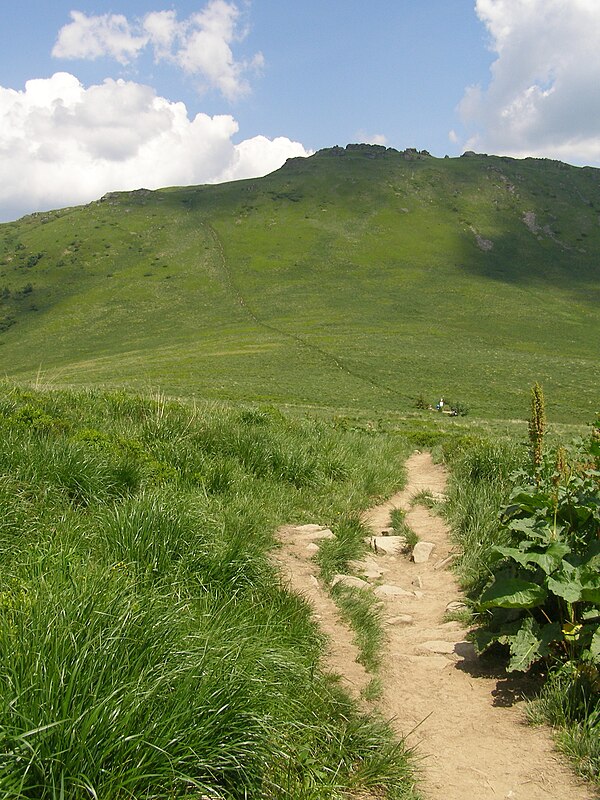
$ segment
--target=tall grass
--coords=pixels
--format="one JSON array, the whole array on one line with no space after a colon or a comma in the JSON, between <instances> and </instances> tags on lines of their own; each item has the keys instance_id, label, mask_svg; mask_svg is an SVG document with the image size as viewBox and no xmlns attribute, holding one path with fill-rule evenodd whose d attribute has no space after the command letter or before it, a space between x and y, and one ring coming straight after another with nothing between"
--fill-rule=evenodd
<instances>
[{"instance_id":1,"label":"tall grass","mask_svg":"<svg viewBox=\"0 0 600 800\"><path fill-rule=\"evenodd\" d=\"M384 491L392 490L403 450L397 441L351 432L341 433L311 419L293 423L274 411L243 412L219 407L191 408L159 398L136 398L123 393L47 393L4 387L0 401L0 795L11 800L56 800L201 797L230 798L343 798L349 790L372 790L394 799L413 796L406 752L381 721L358 711L320 667L321 638L305 602L281 588L268 558L277 524L314 520L327 523L366 504L375 483Z\"/></svg>"},{"instance_id":2,"label":"tall grass","mask_svg":"<svg viewBox=\"0 0 600 800\"><path fill-rule=\"evenodd\" d=\"M510 441L494 441L481 439L465 441L457 447L447 447L445 453L451 469L445 512L461 551L455 563L457 571L464 588L469 592L475 592L489 577L488 567L491 555L491 547L502 542L502 534L499 519L500 510L508 498L511 486L511 474L524 463L526 452L525 447Z\"/></svg>"},{"instance_id":3,"label":"tall grass","mask_svg":"<svg viewBox=\"0 0 600 800\"><path fill-rule=\"evenodd\" d=\"M553 726L557 734L556 739L559 747L573 762L577 771L584 777L600 786L600 689L598 685L597 672L582 665L567 665L551 675L536 699L529 707L529 718L534 723L546 722Z\"/></svg>"}]
</instances>

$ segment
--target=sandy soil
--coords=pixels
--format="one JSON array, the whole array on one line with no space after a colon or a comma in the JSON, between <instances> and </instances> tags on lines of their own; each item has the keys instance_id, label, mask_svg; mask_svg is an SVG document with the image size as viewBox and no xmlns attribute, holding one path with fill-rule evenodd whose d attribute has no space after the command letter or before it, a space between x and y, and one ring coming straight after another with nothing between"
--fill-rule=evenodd
<instances>
[{"instance_id":1,"label":"sandy soil","mask_svg":"<svg viewBox=\"0 0 600 800\"><path fill-rule=\"evenodd\" d=\"M411 503L412 497L423 488L443 495L447 476L443 467L434 465L428 453L414 453L407 462L408 479L406 488L383 505L369 510L363 517L373 531L373 552L363 563L354 565L354 574L366 573L380 601L388 635L388 645L380 674L384 687L379 706L392 721L397 731L420 754L423 794L430 800L593 800L599 796L579 781L554 749L548 730L526 725L522 699L523 683L504 674L490 675L481 665L458 622L443 622L448 603L460 600L460 592L447 564L452 554L446 523L425 508ZM357 651L350 631L342 622L332 600L316 580L317 569L312 561L319 537L332 535L317 526L285 527L278 534L283 547L275 555L292 588L307 598L330 641L328 664L357 695L371 678L356 661ZM400 553L393 554L381 532L389 526L391 509L406 509L408 523L422 541L435 545L427 561L416 563Z\"/></svg>"}]
</instances>

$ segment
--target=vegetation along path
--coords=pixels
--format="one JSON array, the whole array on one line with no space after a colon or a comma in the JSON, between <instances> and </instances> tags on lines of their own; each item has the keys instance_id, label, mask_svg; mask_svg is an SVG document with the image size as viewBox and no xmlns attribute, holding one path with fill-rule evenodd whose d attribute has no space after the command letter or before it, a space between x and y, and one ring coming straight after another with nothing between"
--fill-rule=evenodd
<instances>
[{"instance_id":1,"label":"vegetation along path","mask_svg":"<svg viewBox=\"0 0 600 800\"><path fill-rule=\"evenodd\" d=\"M437 496L445 492L446 473L443 467L433 463L429 453L414 453L407 462L408 478L406 488L382 505L369 510L363 517L373 532L371 555L354 567L357 574L362 574L382 604L382 612L387 631L387 648L381 671L383 687L380 708L410 745L416 746L421 764L425 797L429 800L456 800L471 797L481 800L593 800L593 790L580 783L553 748L549 731L527 725L518 686L504 675L489 675L480 665L460 623L444 621L449 604L460 602L460 593L454 577L448 568L453 555L446 524L438 517L412 499L423 489ZM318 585L313 560L316 538L331 533L313 526L281 529L280 537L284 546L277 558L290 577L291 586L309 599L331 643L330 666L355 690L363 689L368 678L362 667L356 663L350 633L336 615L332 600ZM405 509L407 524L421 541L413 560L400 552L397 540L381 534L388 528L392 509Z\"/></svg>"}]
</instances>

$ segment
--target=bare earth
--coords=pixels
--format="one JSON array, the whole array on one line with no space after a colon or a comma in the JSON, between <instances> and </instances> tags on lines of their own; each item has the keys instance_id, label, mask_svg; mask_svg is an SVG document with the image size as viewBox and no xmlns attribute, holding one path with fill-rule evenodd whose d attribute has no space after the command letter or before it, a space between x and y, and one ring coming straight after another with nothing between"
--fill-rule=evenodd
<instances>
[{"instance_id":1,"label":"bare earth","mask_svg":"<svg viewBox=\"0 0 600 800\"><path fill-rule=\"evenodd\" d=\"M385 660L380 672L384 687L379 707L392 721L399 734L420 753L424 796L431 800L593 800L599 796L579 781L554 749L548 730L526 725L519 684L506 675L487 676L465 638L466 632L459 623L443 621L448 603L461 598L454 576L447 568L451 550L446 523L422 506L411 506L411 498L422 489L443 495L447 478L443 467L434 465L428 453L414 453L407 462L408 480L406 488L382 505L369 510L363 517L373 531L373 552L365 561L354 565L355 574L365 574L382 604L382 615L387 624L388 642ZM358 653L350 630L342 623L335 605L316 579L317 567L312 561L318 539L331 533L316 526L284 527L278 532L282 547L275 556L292 589L306 597L330 642L328 668L341 675L348 688L357 696L371 678L356 660ZM402 554L392 554L380 532L390 526L389 514L394 507L407 510L407 522L421 540L435 545L427 561L414 563Z\"/></svg>"}]
</instances>

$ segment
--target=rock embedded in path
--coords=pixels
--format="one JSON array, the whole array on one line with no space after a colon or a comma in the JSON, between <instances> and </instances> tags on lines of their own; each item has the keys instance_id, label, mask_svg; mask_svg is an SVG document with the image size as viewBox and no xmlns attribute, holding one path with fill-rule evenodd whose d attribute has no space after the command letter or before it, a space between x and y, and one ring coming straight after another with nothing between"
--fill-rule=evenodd
<instances>
[{"instance_id":1,"label":"rock embedded in path","mask_svg":"<svg viewBox=\"0 0 600 800\"><path fill-rule=\"evenodd\" d=\"M295 530L299 533L304 534L310 534L320 532L326 529L323 526L316 524L302 524L304 525L295 526Z\"/></svg>"},{"instance_id":2,"label":"rock embedded in path","mask_svg":"<svg viewBox=\"0 0 600 800\"><path fill-rule=\"evenodd\" d=\"M454 654L455 650L455 643L442 640L435 640L422 643L418 649L435 654L446 655Z\"/></svg>"},{"instance_id":3,"label":"rock embedded in path","mask_svg":"<svg viewBox=\"0 0 600 800\"><path fill-rule=\"evenodd\" d=\"M402 536L385 536L383 537L371 537L370 541L372 549L377 553L383 555L394 555L402 552L406 545L406 539Z\"/></svg>"},{"instance_id":4,"label":"rock embedded in path","mask_svg":"<svg viewBox=\"0 0 600 800\"><path fill-rule=\"evenodd\" d=\"M346 587L363 589L371 587L369 583L355 576L350 575L336 574L332 580L331 586L341 585Z\"/></svg>"},{"instance_id":5,"label":"rock embedded in path","mask_svg":"<svg viewBox=\"0 0 600 800\"><path fill-rule=\"evenodd\" d=\"M311 539L334 538L335 534L328 528L315 524L304 524L306 525L295 526L294 530L296 533Z\"/></svg>"},{"instance_id":6,"label":"rock embedded in path","mask_svg":"<svg viewBox=\"0 0 600 800\"><path fill-rule=\"evenodd\" d=\"M361 574L367 578L375 579L381 577L387 570L387 568L381 566L379 561L372 557L368 557L361 561L350 562L350 568L354 571Z\"/></svg>"},{"instance_id":7,"label":"rock embedded in path","mask_svg":"<svg viewBox=\"0 0 600 800\"><path fill-rule=\"evenodd\" d=\"M412 560L416 563L424 563L428 561L432 552L435 547L435 544L424 541L420 541L413 547Z\"/></svg>"},{"instance_id":8,"label":"rock embedded in path","mask_svg":"<svg viewBox=\"0 0 600 800\"><path fill-rule=\"evenodd\" d=\"M378 598L389 597L394 597L398 596L409 597L415 598L414 592L408 591L398 586L387 584L382 584L374 589L374 593Z\"/></svg>"},{"instance_id":9,"label":"rock embedded in path","mask_svg":"<svg viewBox=\"0 0 600 800\"><path fill-rule=\"evenodd\" d=\"M408 625L413 624L414 620L412 616L406 614L402 614L387 619L385 620L386 624L391 625Z\"/></svg>"}]
</instances>

